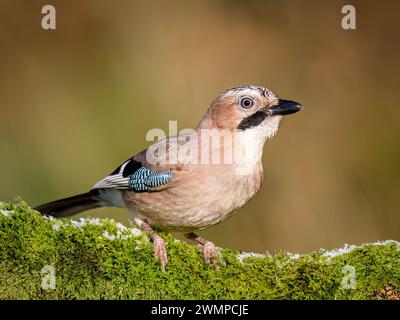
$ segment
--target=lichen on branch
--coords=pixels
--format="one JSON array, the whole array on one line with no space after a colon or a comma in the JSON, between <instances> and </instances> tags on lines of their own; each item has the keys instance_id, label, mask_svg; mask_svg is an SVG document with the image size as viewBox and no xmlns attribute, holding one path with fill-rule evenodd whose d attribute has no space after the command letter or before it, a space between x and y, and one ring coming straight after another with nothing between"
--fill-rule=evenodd
<instances>
[{"instance_id":1,"label":"lichen on branch","mask_svg":"<svg viewBox=\"0 0 400 320\"><path fill-rule=\"evenodd\" d=\"M126 227L110 219L87 218L77 220L58 220L45 218L22 201L15 204L0 202L0 299L285 299L397 299L400 286L400 243L392 240L357 246L352 245L332 251L322 250L303 255L280 252L273 254L257 254L228 249L219 249L226 265L217 271L203 263L201 254L196 247L173 239L170 235L160 234L166 241L169 254L169 262L165 273L161 272L159 263L153 258L151 243L145 234L133 227ZM53 285L46 285L50 275L55 279ZM48 274L49 265L54 274Z\"/></svg>"}]
</instances>

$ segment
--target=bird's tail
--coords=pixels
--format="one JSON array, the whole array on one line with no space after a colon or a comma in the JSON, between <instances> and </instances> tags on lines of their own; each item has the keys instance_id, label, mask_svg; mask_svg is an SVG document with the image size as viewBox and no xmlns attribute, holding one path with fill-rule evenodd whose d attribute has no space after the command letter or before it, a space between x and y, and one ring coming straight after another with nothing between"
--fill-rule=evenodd
<instances>
[{"instance_id":1,"label":"bird's tail","mask_svg":"<svg viewBox=\"0 0 400 320\"><path fill-rule=\"evenodd\" d=\"M74 215L84 211L104 206L102 202L95 193L91 192L86 193L70 197L58 200L48 203L39 206L33 209L38 211L44 215L51 216L58 218L66 217Z\"/></svg>"}]
</instances>

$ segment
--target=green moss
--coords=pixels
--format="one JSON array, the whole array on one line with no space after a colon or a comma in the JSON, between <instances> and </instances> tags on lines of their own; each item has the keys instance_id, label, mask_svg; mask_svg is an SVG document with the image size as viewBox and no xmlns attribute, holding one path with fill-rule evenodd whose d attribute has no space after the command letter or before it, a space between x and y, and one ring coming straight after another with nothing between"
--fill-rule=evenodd
<instances>
[{"instance_id":1,"label":"green moss","mask_svg":"<svg viewBox=\"0 0 400 320\"><path fill-rule=\"evenodd\" d=\"M134 232L132 228L125 228L111 220L82 219L79 223L66 220L53 220L45 218L21 201L17 204L0 203L0 299L370 299L389 283L396 288L400 288L400 257L399 244L395 241L348 248L347 252L330 252L320 251L298 257L285 252L279 252L273 256L253 257L239 256L240 252L229 249L220 249L226 265L218 271L204 264L200 253L196 247L175 240L169 235L161 234L166 241L169 252L169 262L165 273L161 272L159 263L152 257L152 245L144 234ZM54 266L56 274L56 289L42 289L42 268L46 265ZM355 289L344 288L342 282L345 276L342 268L347 265L355 271Z\"/></svg>"}]
</instances>

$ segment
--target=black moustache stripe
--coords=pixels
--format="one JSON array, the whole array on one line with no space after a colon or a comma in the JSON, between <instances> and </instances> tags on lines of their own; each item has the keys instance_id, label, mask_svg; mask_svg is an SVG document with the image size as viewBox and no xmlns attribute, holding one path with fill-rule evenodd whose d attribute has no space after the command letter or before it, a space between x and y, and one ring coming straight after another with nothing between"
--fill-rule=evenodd
<instances>
[{"instance_id":1,"label":"black moustache stripe","mask_svg":"<svg viewBox=\"0 0 400 320\"><path fill-rule=\"evenodd\" d=\"M244 130L257 126L263 122L267 116L268 116L266 112L262 111L257 111L257 112L243 119L239 124L237 128L241 130Z\"/></svg>"}]
</instances>

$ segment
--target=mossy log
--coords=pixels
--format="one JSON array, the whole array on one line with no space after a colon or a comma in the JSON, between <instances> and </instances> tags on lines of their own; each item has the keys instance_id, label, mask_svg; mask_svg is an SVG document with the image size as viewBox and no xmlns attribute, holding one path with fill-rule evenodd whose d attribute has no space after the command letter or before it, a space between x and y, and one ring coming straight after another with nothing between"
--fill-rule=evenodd
<instances>
[{"instance_id":1,"label":"mossy log","mask_svg":"<svg viewBox=\"0 0 400 320\"><path fill-rule=\"evenodd\" d=\"M134 227L127 227L108 219L87 218L76 221L45 218L21 200L17 204L0 203L0 299L399 299L397 288L400 288L400 243L392 240L357 246L351 246L331 251L322 250L302 255L280 252L273 255L246 253L231 249L219 249L226 264L219 270L214 270L212 266L204 264L198 247L173 239L170 235L160 234L166 241L169 254L169 262L165 273L161 272L159 262L152 257L152 245L147 236Z\"/></svg>"}]
</instances>

